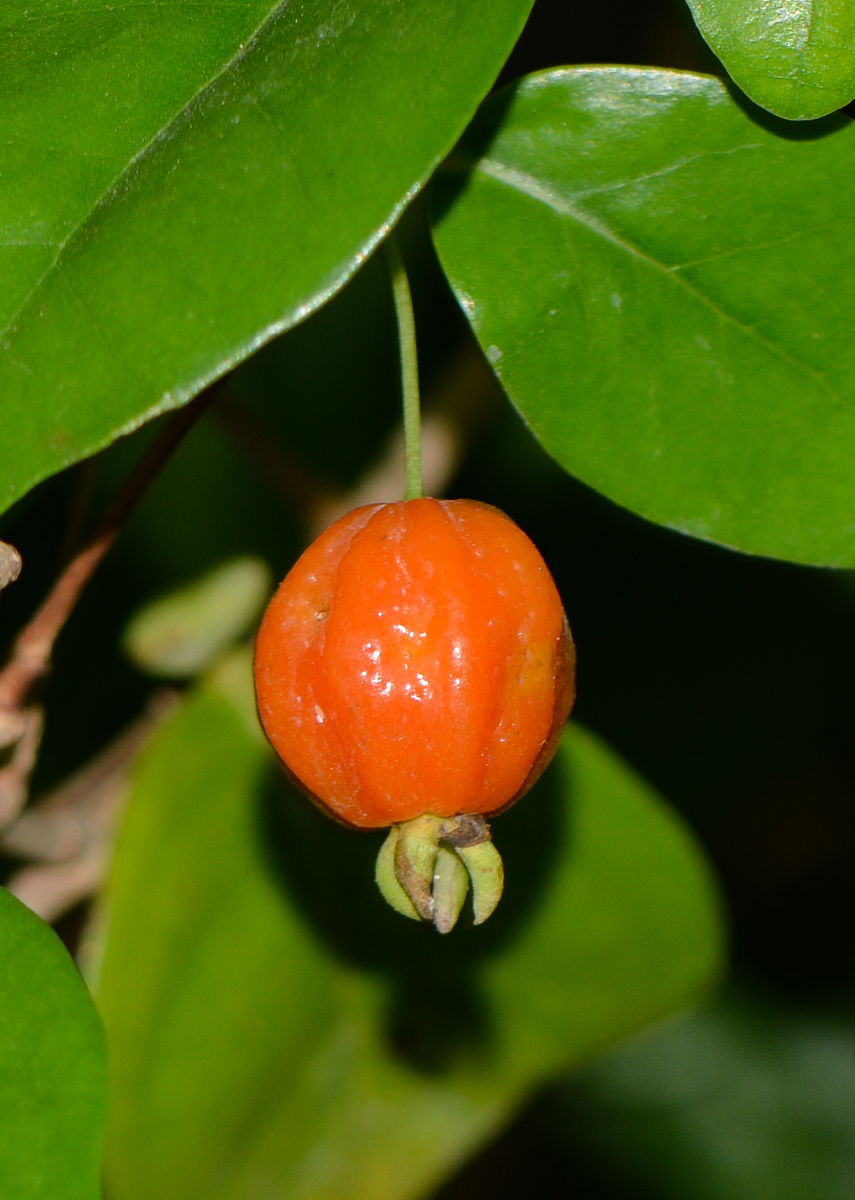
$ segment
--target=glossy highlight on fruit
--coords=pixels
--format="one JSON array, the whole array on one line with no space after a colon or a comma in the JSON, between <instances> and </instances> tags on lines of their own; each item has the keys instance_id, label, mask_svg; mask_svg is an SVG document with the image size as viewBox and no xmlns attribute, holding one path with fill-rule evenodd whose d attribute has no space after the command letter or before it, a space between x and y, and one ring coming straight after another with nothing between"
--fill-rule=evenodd
<instances>
[{"instance_id":1,"label":"glossy highlight on fruit","mask_svg":"<svg viewBox=\"0 0 855 1200\"><path fill-rule=\"evenodd\" d=\"M326 810L349 825L368 828L397 825L423 815L495 814L525 792L548 762L573 701L573 645L555 585L535 546L511 520L492 507L474 501L424 499L360 507L330 526L305 552L278 589L267 610L256 641L255 676L259 716L267 736L296 781Z\"/></svg>"}]
</instances>

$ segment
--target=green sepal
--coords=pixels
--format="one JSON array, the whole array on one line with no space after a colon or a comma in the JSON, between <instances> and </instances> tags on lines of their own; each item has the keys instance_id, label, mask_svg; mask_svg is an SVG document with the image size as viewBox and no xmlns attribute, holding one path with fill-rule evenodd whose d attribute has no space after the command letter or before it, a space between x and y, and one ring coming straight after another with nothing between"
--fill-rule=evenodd
<instances>
[{"instance_id":1,"label":"green sepal","mask_svg":"<svg viewBox=\"0 0 855 1200\"><path fill-rule=\"evenodd\" d=\"M457 922L471 883L473 893L474 925L482 924L493 912L502 894L504 878L502 861L490 838L489 826L481 814L467 814L442 818L427 813L392 828L378 856L375 875L380 891L391 906L404 915L433 923L440 933L448 933Z\"/></svg>"},{"instance_id":2,"label":"green sepal","mask_svg":"<svg viewBox=\"0 0 855 1200\"><path fill-rule=\"evenodd\" d=\"M393 825L381 848L376 861L375 878L381 894L391 907L401 914L415 920L420 920L419 914L399 882L395 873L395 854L398 838L398 827Z\"/></svg>"},{"instance_id":3,"label":"green sepal","mask_svg":"<svg viewBox=\"0 0 855 1200\"><path fill-rule=\"evenodd\" d=\"M470 847L459 847L457 851L465 866L472 884L474 915L474 925L480 925L492 914L502 895L504 880L503 862L492 841L484 841Z\"/></svg>"},{"instance_id":4,"label":"green sepal","mask_svg":"<svg viewBox=\"0 0 855 1200\"><path fill-rule=\"evenodd\" d=\"M453 928L457 921L469 890L469 875L456 850L440 844L434 868L432 892L434 907L433 922L438 931L443 934L448 932Z\"/></svg>"},{"instance_id":5,"label":"green sepal","mask_svg":"<svg viewBox=\"0 0 855 1200\"><path fill-rule=\"evenodd\" d=\"M401 824L395 851L395 871L399 882L410 898L419 914L424 920L433 922L434 917L434 903L432 893L434 872L442 829L442 819L426 814Z\"/></svg>"}]
</instances>

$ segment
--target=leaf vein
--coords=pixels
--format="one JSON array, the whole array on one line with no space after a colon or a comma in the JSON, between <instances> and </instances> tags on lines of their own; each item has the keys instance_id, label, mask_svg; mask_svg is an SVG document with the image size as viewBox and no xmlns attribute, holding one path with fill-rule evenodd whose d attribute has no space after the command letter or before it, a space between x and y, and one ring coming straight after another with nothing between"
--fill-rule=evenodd
<instances>
[{"instance_id":1,"label":"leaf vein","mask_svg":"<svg viewBox=\"0 0 855 1200\"><path fill-rule=\"evenodd\" d=\"M543 204L559 215L570 218L626 253L638 259L672 280L705 306L721 320L734 326L778 358L789 363L809 377L831 398L847 407L852 407L840 394L836 392L822 375L768 339L727 311L669 267L616 233L605 222L578 208L564 196L558 193L533 176L517 170L495 160L483 159L468 165L494 181L509 187Z\"/></svg>"}]
</instances>

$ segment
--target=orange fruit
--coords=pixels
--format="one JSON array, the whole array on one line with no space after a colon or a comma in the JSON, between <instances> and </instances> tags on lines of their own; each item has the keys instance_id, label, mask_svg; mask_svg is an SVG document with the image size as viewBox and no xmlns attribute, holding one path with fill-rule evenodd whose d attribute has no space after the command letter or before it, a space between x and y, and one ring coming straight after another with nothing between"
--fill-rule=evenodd
<instances>
[{"instance_id":1,"label":"orange fruit","mask_svg":"<svg viewBox=\"0 0 855 1200\"><path fill-rule=\"evenodd\" d=\"M373 828L396 825L428 813L441 818L465 814L493 814L513 803L529 788L551 758L574 697L574 647L556 587L536 547L506 515L478 501L421 499L360 507L331 525L302 555L272 598L257 635L254 668L258 711L265 733L294 779L324 809L352 827Z\"/></svg>"}]
</instances>

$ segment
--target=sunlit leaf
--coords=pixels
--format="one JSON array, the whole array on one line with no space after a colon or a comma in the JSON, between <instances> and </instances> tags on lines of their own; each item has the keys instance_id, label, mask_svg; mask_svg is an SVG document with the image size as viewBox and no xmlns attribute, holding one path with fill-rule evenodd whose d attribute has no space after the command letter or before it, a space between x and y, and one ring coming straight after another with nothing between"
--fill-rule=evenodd
<instances>
[{"instance_id":1,"label":"sunlit leaf","mask_svg":"<svg viewBox=\"0 0 855 1200\"><path fill-rule=\"evenodd\" d=\"M855 9L850 0L687 0L702 34L737 83L754 101L781 117L799 120L820 118L849 103L855 96Z\"/></svg>"},{"instance_id":2,"label":"sunlit leaf","mask_svg":"<svg viewBox=\"0 0 855 1200\"><path fill-rule=\"evenodd\" d=\"M152 5L132 1L75 5L43 0L38 5L5 7L0 15L0 180L0 389L3 432L0 508L5 508L34 482L101 447L156 413L179 405L275 333L297 322L339 288L357 267L460 133L501 67L525 20L531 0L496 0L487 22L478 7L445 0L414 6L311 0L298 6L261 0L233 0L210 6L184 0Z\"/></svg>"},{"instance_id":3,"label":"sunlit leaf","mask_svg":"<svg viewBox=\"0 0 855 1200\"><path fill-rule=\"evenodd\" d=\"M811 127L810 136L765 116L759 124L712 78L658 70L587 68L544 73L491 98L442 173L434 199L437 249L460 302L501 381L541 442L567 470L626 507L666 526L747 551L830 565L855 565L855 344L850 331L855 291L855 124L839 115Z\"/></svg>"}]
</instances>

